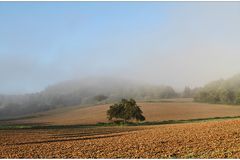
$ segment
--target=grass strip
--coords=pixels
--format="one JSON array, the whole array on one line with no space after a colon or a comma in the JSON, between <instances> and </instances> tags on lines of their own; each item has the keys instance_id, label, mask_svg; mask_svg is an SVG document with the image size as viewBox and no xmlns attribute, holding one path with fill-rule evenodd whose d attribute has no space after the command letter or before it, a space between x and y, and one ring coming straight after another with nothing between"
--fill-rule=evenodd
<instances>
[{"instance_id":1,"label":"grass strip","mask_svg":"<svg viewBox=\"0 0 240 160\"><path fill-rule=\"evenodd\" d=\"M225 117L219 117L207 118L203 118L184 120L169 120L161 121L147 122L149 121L141 122L128 122L124 123L122 122L116 123L112 122L108 123L103 123L101 122L96 124L88 125L38 125L20 124L2 125L0 125L0 130L11 129L62 129L81 128L89 128L102 127L121 126L137 126L156 125L161 125L174 124L191 123L204 122L220 120L237 119L239 119L240 117L240 116L236 116L232 117L229 116Z\"/></svg>"}]
</instances>

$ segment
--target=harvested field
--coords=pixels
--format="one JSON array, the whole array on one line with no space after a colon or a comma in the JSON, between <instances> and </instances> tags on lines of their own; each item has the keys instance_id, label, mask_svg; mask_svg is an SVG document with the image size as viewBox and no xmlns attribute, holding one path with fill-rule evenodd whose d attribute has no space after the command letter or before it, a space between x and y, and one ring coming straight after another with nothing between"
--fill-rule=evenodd
<instances>
[{"instance_id":1,"label":"harvested field","mask_svg":"<svg viewBox=\"0 0 240 160\"><path fill-rule=\"evenodd\" d=\"M7 130L0 130L0 157L3 158L240 158L240 120L226 120L222 121L182 124L139 127L112 127L80 128L68 129L64 128L60 129L29 129Z\"/></svg>"},{"instance_id":2,"label":"harvested field","mask_svg":"<svg viewBox=\"0 0 240 160\"><path fill-rule=\"evenodd\" d=\"M230 117L236 116L240 116L240 107L238 106L228 105L212 104L196 103L188 101L178 101L176 100L172 102L153 102L155 103L148 102L144 102L138 103L142 108L145 118L146 116L146 121L153 121L176 120L183 120L203 118L221 117L232 116ZM15 121L12 123L34 123L38 124L41 123L45 123L53 125L60 125L64 124L68 125L81 124L95 124L99 122L108 122L106 116L106 112L110 105L101 105L86 107L82 108L78 106L67 108L57 110L44 113L40 116L35 118L31 118Z\"/></svg>"}]
</instances>

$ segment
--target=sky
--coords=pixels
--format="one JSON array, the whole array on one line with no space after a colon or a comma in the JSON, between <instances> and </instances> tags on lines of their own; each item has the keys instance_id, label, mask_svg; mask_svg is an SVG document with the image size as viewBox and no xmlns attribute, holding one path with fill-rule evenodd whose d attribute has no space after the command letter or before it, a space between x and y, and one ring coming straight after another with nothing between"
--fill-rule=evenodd
<instances>
[{"instance_id":1,"label":"sky","mask_svg":"<svg viewBox=\"0 0 240 160\"><path fill-rule=\"evenodd\" d=\"M240 2L0 2L0 94L20 94L41 91L47 86L67 80L95 76L108 76L121 78L158 85L170 85L177 89L181 89L185 86L198 87L217 79L230 77L240 72Z\"/></svg>"}]
</instances>

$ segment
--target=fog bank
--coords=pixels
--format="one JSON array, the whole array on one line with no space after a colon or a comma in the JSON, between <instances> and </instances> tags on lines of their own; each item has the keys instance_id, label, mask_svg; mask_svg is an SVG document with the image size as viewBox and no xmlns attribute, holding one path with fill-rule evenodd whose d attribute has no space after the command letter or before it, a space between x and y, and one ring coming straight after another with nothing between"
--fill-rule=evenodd
<instances>
[{"instance_id":1,"label":"fog bank","mask_svg":"<svg viewBox=\"0 0 240 160\"><path fill-rule=\"evenodd\" d=\"M37 92L42 90L48 86L67 80L89 77L111 77L155 85L169 85L180 91L186 86L195 87L201 86L213 80L230 77L240 72L240 45L240 2L234 2L118 2L114 3L108 2L66 2L62 3L52 2L0 2L0 19L1 23L0 30L0 94L17 94Z\"/></svg>"}]
</instances>

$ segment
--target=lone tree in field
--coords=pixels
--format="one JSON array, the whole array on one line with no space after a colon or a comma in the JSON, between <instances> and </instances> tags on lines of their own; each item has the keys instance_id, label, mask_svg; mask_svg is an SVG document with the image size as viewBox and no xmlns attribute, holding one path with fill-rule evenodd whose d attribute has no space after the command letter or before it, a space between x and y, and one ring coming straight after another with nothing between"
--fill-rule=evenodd
<instances>
[{"instance_id":1,"label":"lone tree in field","mask_svg":"<svg viewBox=\"0 0 240 160\"><path fill-rule=\"evenodd\" d=\"M124 99L122 99L120 103L117 103L109 107L111 108L107 111L108 120L112 120L112 118L123 119L125 123L127 120L136 119L138 121L144 121L145 119L145 117L141 114L143 113L139 106L137 105L135 100L133 99L128 100Z\"/></svg>"}]
</instances>

